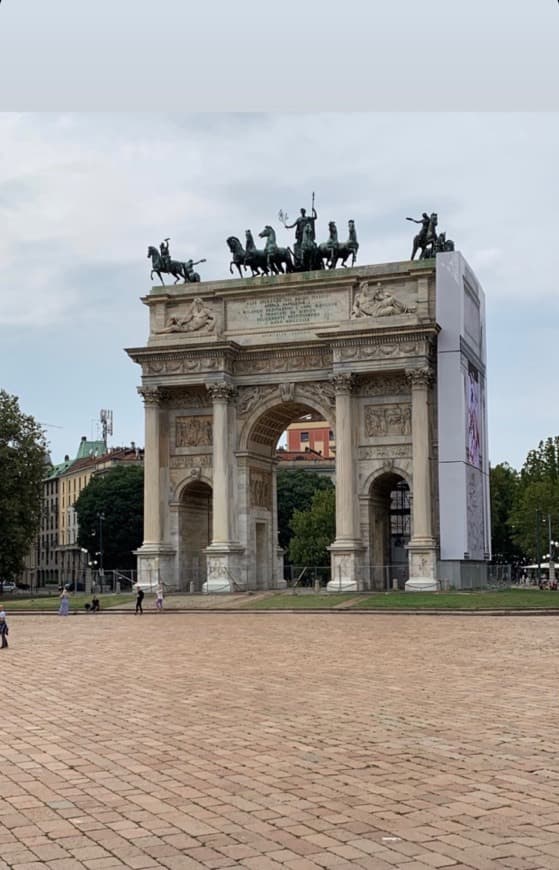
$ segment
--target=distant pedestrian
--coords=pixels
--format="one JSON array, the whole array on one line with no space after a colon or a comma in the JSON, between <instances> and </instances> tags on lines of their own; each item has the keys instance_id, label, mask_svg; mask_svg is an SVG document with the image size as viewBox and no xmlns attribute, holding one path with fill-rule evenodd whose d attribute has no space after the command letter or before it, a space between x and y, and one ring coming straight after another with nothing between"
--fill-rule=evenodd
<instances>
[{"instance_id":1,"label":"distant pedestrian","mask_svg":"<svg viewBox=\"0 0 559 870\"><path fill-rule=\"evenodd\" d=\"M7 621L5 610L3 605L0 605L0 624L1 648L8 648L8 641L7 639L9 631Z\"/></svg>"},{"instance_id":2,"label":"distant pedestrian","mask_svg":"<svg viewBox=\"0 0 559 870\"><path fill-rule=\"evenodd\" d=\"M60 600L59 615L67 616L69 613L69 599L67 590L63 589L60 595Z\"/></svg>"},{"instance_id":3,"label":"distant pedestrian","mask_svg":"<svg viewBox=\"0 0 559 870\"><path fill-rule=\"evenodd\" d=\"M138 613L143 614L143 608L142 604L144 597L144 591L138 584L137 589L137 593L135 613L138 614Z\"/></svg>"},{"instance_id":4,"label":"distant pedestrian","mask_svg":"<svg viewBox=\"0 0 559 870\"><path fill-rule=\"evenodd\" d=\"M160 583L157 588L155 605L156 605L157 610L161 612L163 609L164 596L163 587Z\"/></svg>"}]
</instances>

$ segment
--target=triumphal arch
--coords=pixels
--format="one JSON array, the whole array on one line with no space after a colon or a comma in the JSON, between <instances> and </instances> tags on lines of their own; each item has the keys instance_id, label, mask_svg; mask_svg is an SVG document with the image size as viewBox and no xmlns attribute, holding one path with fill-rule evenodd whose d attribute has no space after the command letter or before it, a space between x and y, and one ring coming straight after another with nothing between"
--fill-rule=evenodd
<instances>
[{"instance_id":1,"label":"triumphal arch","mask_svg":"<svg viewBox=\"0 0 559 870\"><path fill-rule=\"evenodd\" d=\"M148 584L159 578L172 589L254 589L282 585L284 556L278 545L276 479L278 439L289 424L307 414L320 414L336 433L336 536L330 547L333 584L346 589L386 589L393 565L405 565L409 578L440 578L441 572L457 587L469 566L484 564L489 557L488 471L485 404L484 294L460 253L448 252L431 259L153 288L143 300L150 312L148 344L126 351L143 368L140 392L145 405L145 538L138 554L139 581Z\"/></svg>"}]
</instances>

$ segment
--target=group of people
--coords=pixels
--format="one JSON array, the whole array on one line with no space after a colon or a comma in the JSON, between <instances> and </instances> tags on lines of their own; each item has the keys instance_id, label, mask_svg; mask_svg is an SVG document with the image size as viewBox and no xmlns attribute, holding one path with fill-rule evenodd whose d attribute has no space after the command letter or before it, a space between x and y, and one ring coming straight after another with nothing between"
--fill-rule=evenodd
<instances>
[{"instance_id":1,"label":"group of people","mask_svg":"<svg viewBox=\"0 0 559 870\"><path fill-rule=\"evenodd\" d=\"M136 588L136 599L135 614L143 615L143 602L145 595L144 590L137 583ZM164 600L164 592L162 584L158 584L156 592L155 606L158 612L162 612Z\"/></svg>"}]
</instances>

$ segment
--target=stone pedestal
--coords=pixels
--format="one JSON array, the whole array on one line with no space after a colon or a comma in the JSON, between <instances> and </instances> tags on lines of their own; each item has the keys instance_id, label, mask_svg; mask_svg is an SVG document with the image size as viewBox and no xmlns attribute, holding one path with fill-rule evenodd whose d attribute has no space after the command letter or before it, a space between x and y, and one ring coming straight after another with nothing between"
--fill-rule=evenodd
<instances>
[{"instance_id":1,"label":"stone pedestal","mask_svg":"<svg viewBox=\"0 0 559 870\"><path fill-rule=\"evenodd\" d=\"M364 547L358 543L351 545L334 543L329 549L331 557L331 579L327 586L327 592L340 592L359 591L363 588L362 566Z\"/></svg>"},{"instance_id":2,"label":"stone pedestal","mask_svg":"<svg viewBox=\"0 0 559 870\"><path fill-rule=\"evenodd\" d=\"M215 543L206 548L207 570L207 579L202 588L203 593L211 594L241 591L246 590L246 580L241 568L241 557L245 550L241 545Z\"/></svg>"},{"instance_id":3,"label":"stone pedestal","mask_svg":"<svg viewBox=\"0 0 559 870\"><path fill-rule=\"evenodd\" d=\"M176 558L176 553L174 549L166 546L146 543L138 550L134 552L137 557L137 581L139 586L146 591L155 590L161 582L166 589L177 589L175 564Z\"/></svg>"}]
</instances>

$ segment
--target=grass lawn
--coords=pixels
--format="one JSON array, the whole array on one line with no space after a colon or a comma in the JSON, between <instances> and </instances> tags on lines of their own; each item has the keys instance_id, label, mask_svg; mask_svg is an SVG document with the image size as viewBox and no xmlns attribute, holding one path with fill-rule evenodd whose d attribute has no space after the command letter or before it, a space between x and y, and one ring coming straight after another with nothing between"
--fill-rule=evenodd
<instances>
[{"instance_id":1,"label":"grass lawn","mask_svg":"<svg viewBox=\"0 0 559 870\"><path fill-rule=\"evenodd\" d=\"M329 609L344 602L357 597L352 593L298 593L294 594L290 591L286 592L280 592L276 594L250 602L243 606L243 609L256 609L261 610L272 609Z\"/></svg>"},{"instance_id":2,"label":"grass lawn","mask_svg":"<svg viewBox=\"0 0 559 870\"><path fill-rule=\"evenodd\" d=\"M6 594L2 600L7 613L23 611L58 611L61 601L57 595L49 596L41 596L34 598L24 598L17 595ZM98 594L101 610L119 606L135 599L134 594L125 593L121 594ZM92 595L79 594L69 595L70 606L70 612L77 611L85 612L84 604L91 602Z\"/></svg>"},{"instance_id":3,"label":"grass lawn","mask_svg":"<svg viewBox=\"0 0 559 870\"><path fill-rule=\"evenodd\" d=\"M269 610L282 609L329 609L350 599L354 601L348 609L387 609L415 610L426 609L470 610L559 609L559 592L529 590L507 590L491 592L408 593L380 593L369 595L346 593L317 594L311 593L294 595L290 592L281 592L245 605L247 609Z\"/></svg>"},{"instance_id":4,"label":"grass lawn","mask_svg":"<svg viewBox=\"0 0 559 870\"><path fill-rule=\"evenodd\" d=\"M479 610L532 609L559 608L559 592L532 590L504 590L502 591L430 593L394 593L365 596L352 606L359 609L433 609Z\"/></svg>"}]
</instances>

